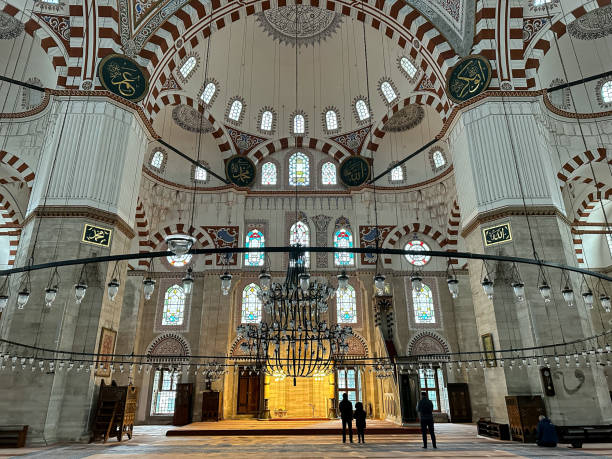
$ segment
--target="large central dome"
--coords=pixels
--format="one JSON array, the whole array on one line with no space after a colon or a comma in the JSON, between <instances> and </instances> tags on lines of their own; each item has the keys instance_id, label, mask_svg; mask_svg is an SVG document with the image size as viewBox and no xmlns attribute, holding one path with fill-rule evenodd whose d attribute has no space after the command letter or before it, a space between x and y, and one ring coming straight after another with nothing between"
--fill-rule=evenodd
<instances>
[{"instance_id":1,"label":"large central dome","mask_svg":"<svg viewBox=\"0 0 612 459\"><path fill-rule=\"evenodd\" d=\"M311 6L305 5L298 5L296 6L288 6L267 10L259 14L258 19L259 24L265 29L272 38L286 44L295 45L297 36L297 42L299 46L313 44L324 40L335 32L341 22L341 15L332 11Z\"/></svg>"}]
</instances>

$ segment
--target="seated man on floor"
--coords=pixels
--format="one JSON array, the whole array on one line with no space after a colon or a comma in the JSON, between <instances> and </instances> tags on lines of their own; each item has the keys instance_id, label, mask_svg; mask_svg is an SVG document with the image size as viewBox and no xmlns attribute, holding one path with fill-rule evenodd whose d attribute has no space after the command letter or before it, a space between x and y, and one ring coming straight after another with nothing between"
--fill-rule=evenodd
<instances>
[{"instance_id":1,"label":"seated man on floor","mask_svg":"<svg viewBox=\"0 0 612 459\"><path fill-rule=\"evenodd\" d=\"M555 426L546 416L540 414L539 421L537 427L537 442L538 446L547 447L556 447L558 442L558 438Z\"/></svg>"}]
</instances>

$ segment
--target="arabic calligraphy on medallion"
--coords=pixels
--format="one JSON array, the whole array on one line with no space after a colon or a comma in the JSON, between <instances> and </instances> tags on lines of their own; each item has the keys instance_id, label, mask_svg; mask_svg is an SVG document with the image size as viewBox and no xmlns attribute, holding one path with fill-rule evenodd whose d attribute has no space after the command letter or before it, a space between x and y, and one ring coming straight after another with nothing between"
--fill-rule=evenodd
<instances>
[{"instance_id":1,"label":"arabic calligraphy on medallion","mask_svg":"<svg viewBox=\"0 0 612 459\"><path fill-rule=\"evenodd\" d=\"M463 58L454 66L448 78L446 90L449 97L456 103L462 103L481 93L487 89L490 83L492 74L490 62L487 59L479 55L471 55Z\"/></svg>"},{"instance_id":2,"label":"arabic calligraphy on medallion","mask_svg":"<svg viewBox=\"0 0 612 459\"><path fill-rule=\"evenodd\" d=\"M133 60L124 55L112 54L105 57L101 62L98 69L99 78L105 89L117 95L133 102L138 102L144 98L148 90L148 80L140 66Z\"/></svg>"},{"instance_id":3,"label":"arabic calligraphy on medallion","mask_svg":"<svg viewBox=\"0 0 612 459\"><path fill-rule=\"evenodd\" d=\"M510 223L508 222L503 224L483 229L483 235L485 246L490 246L498 244L512 241L512 236Z\"/></svg>"},{"instance_id":4,"label":"arabic calligraphy on medallion","mask_svg":"<svg viewBox=\"0 0 612 459\"><path fill-rule=\"evenodd\" d=\"M256 175L256 168L253 162L248 157L236 155L228 159L226 163L226 176L229 181L240 187L247 187L251 186L255 179Z\"/></svg>"},{"instance_id":5,"label":"arabic calligraphy on medallion","mask_svg":"<svg viewBox=\"0 0 612 459\"><path fill-rule=\"evenodd\" d=\"M85 223L82 238L82 242L98 246L107 248L110 246L112 230Z\"/></svg>"},{"instance_id":6,"label":"arabic calligraphy on medallion","mask_svg":"<svg viewBox=\"0 0 612 459\"><path fill-rule=\"evenodd\" d=\"M362 185L369 179L370 173L370 167L367 161L363 158L359 156L351 156L344 160L340 167L340 178L344 185L348 187L357 187Z\"/></svg>"}]
</instances>

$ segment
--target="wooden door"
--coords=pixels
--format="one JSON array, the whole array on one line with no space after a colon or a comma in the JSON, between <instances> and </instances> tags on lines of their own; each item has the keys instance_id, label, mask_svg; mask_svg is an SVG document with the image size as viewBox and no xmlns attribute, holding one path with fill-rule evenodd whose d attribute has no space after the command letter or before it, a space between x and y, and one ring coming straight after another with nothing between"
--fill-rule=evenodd
<instances>
[{"instance_id":1,"label":"wooden door","mask_svg":"<svg viewBox=\"0 0 612 459\"><path fill-rule=\"evenodd\" d=\"M203 392L202 405L202 421L218 421L221 419L222 405L222 400L221 393L217 391L207 391Z\"/></svg>"},{"instance_id":2,"label":"wooden door","mask_svg":"<svg viewBox=\"0 0 612 459\"><path fill-rule=\"evenodd\" d=\"M472 416L469 392L467 383L448 383L447 388L450 412L450 419L452 423L468 422L472 422Z\"/></svg>"},{"instance_id":3,"label":"wooden door","mask_svg":"<svg viewBox=\"0 0 612 459\"><path fill-rule=\"evenodd\" d=\"M173 419L173 425L178 426L182 426L192 422L192 407L193 387L193 383L179 383L176 388L175 409Z\"/></svg>"},{"instance_id":4,"label":"wooden door","mask_svg":"<svg viewBox=\"0 0 612 459\"><path fill-rule=\"evenodd\" d=\"M255 414L259 413L260 391L260 375L246 371L241 370L239 374L238 387L238 405L237 414Z\"/></svg>"}]
</instances>

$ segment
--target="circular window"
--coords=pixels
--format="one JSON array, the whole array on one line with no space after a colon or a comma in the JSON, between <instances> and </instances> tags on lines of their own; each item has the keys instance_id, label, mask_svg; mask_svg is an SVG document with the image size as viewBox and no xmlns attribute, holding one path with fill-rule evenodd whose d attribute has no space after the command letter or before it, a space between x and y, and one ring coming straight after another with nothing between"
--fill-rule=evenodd
<instances>
[{"instance_id":1,"label":"circular window","mask_svg":"<svg viewBox=\"0 0 612 459\"><path fill-rule=\"evenodd\" d=\"M431 257L427 255L415 254L417 255L406 254L405 257L408 262L416 266L422 266L426 264L430 261ZM415 239L405 244L404 250L419 251L429 251L430 247L422 241Z\"/></svg>"},{"instance_id":2,"label":"circular window","mask_svg":"<svg viewBox=\"0 0 612 459\"><path fill-rule=\"evenodd\" d=\"M169 256L167 258L168 263L174 267L182 267L188 264L192 258L192 254L187 254L179 256L175 255Z\"/></svg>"}]
</instances>

